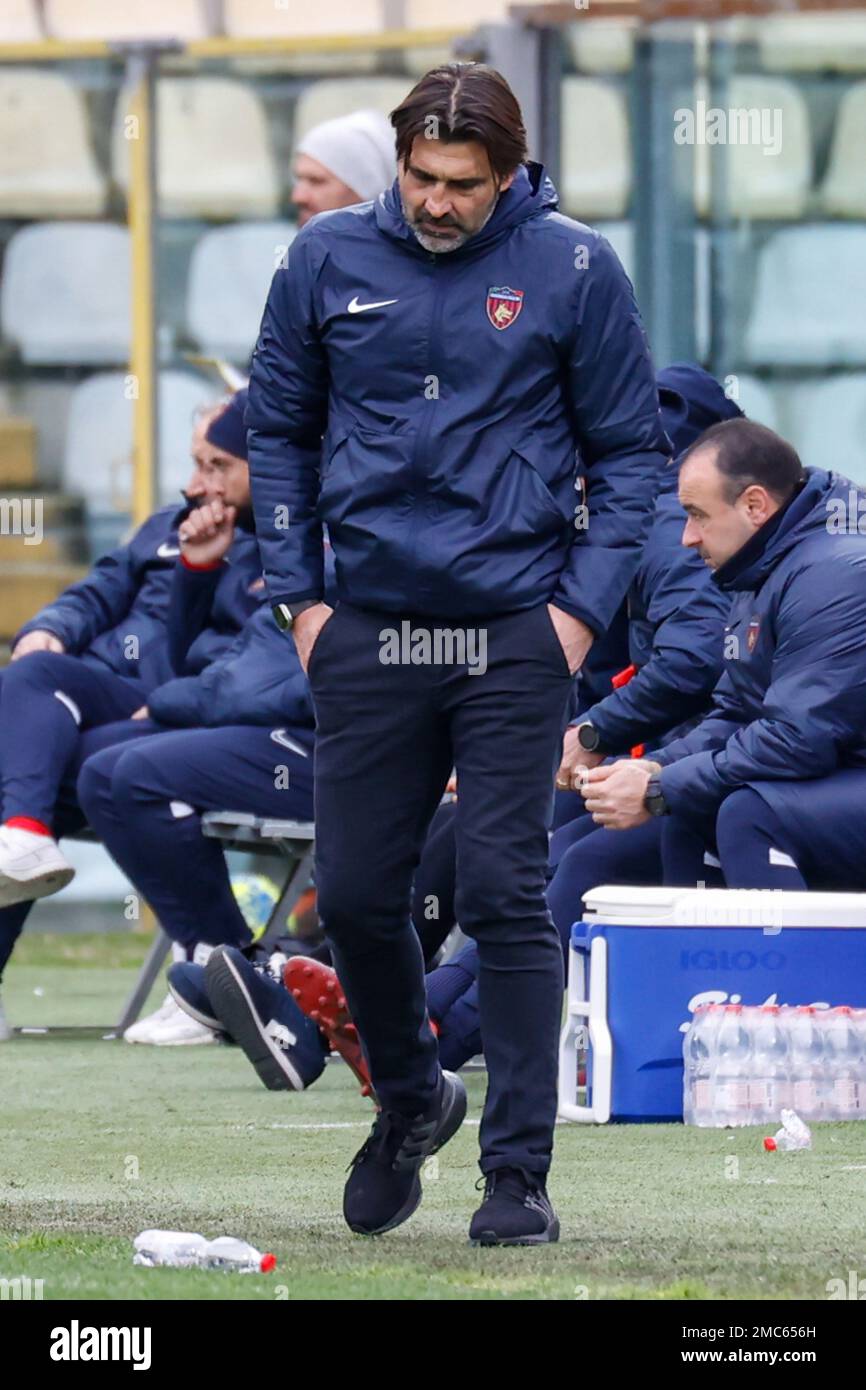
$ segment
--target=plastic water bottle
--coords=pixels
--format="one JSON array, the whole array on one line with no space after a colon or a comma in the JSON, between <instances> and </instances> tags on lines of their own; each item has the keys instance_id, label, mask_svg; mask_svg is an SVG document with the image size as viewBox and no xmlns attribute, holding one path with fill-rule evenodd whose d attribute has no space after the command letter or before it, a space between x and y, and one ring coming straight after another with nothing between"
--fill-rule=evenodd
<instances>
[{"instance_id":1,"label":"plastic water bottle","mask_svg":"<svg viewBox=\"0 0 866 1390\"><path fill-rule=\"evenodd\" d=\"M742 1005L725 1005L716 1040L716 1062L713 1079L714 1102L712 1123L717 1127L739 1127L749 1123L749 1078L751 1066L751 1043L748 1031L744 1025Z\"/></svg>"},{"instance_id":2,"label":"plastic water bottle","mask_svg":"<svg viewBox=\"0 0 866 1390\"><path fill-rule=\"evenodd\" d=\"M861 1040L851 1008L842 1006L831 1011L826 1021L825 1036L829 1041L832 1060L831 1086L828 1091L826 1118L838 1120L851 1120L860 1118L862 1113L862 1101L866 1091L866 1079L863 1075L863 1060Z\"/></svg>"},{"instance_id":3,"label":"plastic water bottle","mask_svg":"<svg viewBox=\"0 0 866 1390\"><path fill-rule=\"evenodd\" d=\"M134 1241L133 1264L146 1267L168 1266L185 1268L198 1266L208 1243L204 1237L196 1233L155 1230L147 1230L138 1235Z\"/></svg>"},{"instance_id":4,"label":"plastic water bottle","mask_svg":"<svg viewBox=\"0 0 866 1390\"><path fill-rule=\"evenodd\" d=\"M716 1039L723 1012L719 1004L709 1004L697 1009L683 1039L684 1075L683 1110L684 1123L710 1128L713 1124L713 1096L712 1092Z\"/></svg>"},{"instance_id":5,"label":"plastic water bottle","mask_svg":"<svg viewBox=\"0 0 866 1390\"><path fill-rule=\"evenodd\" d=\"M170 1267L219 1269L241 1273L269 1273L276 1267L276 1257L270 1253L263 1254L247 1243L232 1237L219 1237L210 1241L198 1233L151 1230L142 1233L135 1238L133 1264L146 1267L166 1266Z\"/></svg>"},{"instance_id":6,"label":"plastic water bottle","mask_svg":"<svg viewBox=\"0 0 866 1390\"><path fill-rule=\"evenodd\" d=\"M744 1010L752 1041L752 1062L749 1083L749 1122L754 1124L777 1120L783 1108L789 1108L792 1098L790 1074L788 1031L783 1025L778 1005L764 1005L763 1007Z\"/></svg>"},{"instance_id":7,"label":"plastic water bottle","mask_svg":"<svg viewBox=\"0 0 866 1390\"><path fill-rule=\"evenodd\" d=\"M200 1260L200 1265L205 1268L244 1273L269 1273L276 1267L276 1257L271 1253L263 1254L247 1243L236 1238L223 1236L208 1242Z\"/></svg>"},{"instance_id":8,"label":"plastic water bottle","mask_svg":"<svg viewBox=\"0 0 866 1390\"><path fill-rule=\"evenodd\" d=\"M810 1129L794 1111L786 1108L781 1112L782 1128L771 1138L765 1138L764 1146L767 1151L790 1151L811 1149L812 1145L812 1137Z\"/></svg>"},{"instance_id":9,"label":"plastic water bottle","mask_svg":"<svg viewBox=\"0 0 866 1390\"><path fill-rule=\"evenodd\" d=\"M793 1109L805 1119L810 1121L822 1118L822 1099L824 1063L824 1038L816 1019L816 1010L811 1007L799 1007L790 1016L791 1042L790 1052L791 1064Z\"/></svg>"}]
</instances>

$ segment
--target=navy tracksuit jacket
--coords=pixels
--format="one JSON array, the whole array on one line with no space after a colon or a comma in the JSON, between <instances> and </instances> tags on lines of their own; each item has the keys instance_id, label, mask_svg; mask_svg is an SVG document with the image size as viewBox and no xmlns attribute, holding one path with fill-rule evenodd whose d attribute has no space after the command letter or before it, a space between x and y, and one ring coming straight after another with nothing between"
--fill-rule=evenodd
<instances>
[{"instance_id":1,"label":"navy tracksuit jacket","mask_svg":"<svg viewBox=\"0 0 866 1390\"><path fill-rule=\"evenodd\" d=\"M660 422L654 375L631 286L609 245L596 232L557 213L556 192L537 164L520 169L483 229L445 256L425 252L404 219L398 184L375 202L317 217L303 229L273 281L252 366L247 413L252 488L265 572L274 602L322 597L322 525L335 551L338 606L315 644L309 667L317 719L317 883L323 920L384 1108L415 1115L427 1106L438 1080L437 1047L426 1023L421 952L408 923L412 875L452 761L461 780L457 900L461 924L479 939L489 1087L481 1136L484 1171L516 1164L541 1172L550 1164L562 956L542 897L553 773L571 681L546 608L549 601L602 633L617 612L634 574L668 444ZM465 664L385 664L378 659L379 635L393 614L427 631L436 624L484 629L488 656L485 672L474 678ZM588 525L580 513L582 476L588 486Z\"/></svg>"},{"instance_id":2,"label":"navy tracksuit jacket","mask_svg":"<svg viewBox=\"0 0 866 1390\"><path fill-rule=\"evenodd\" d=\"M745 851L750 835L766 842L802 861L806 876L784 882L771 872L767 853L752 873L765 876L758 886L861 886L865 880L861 826L866 787L866 537L858 531L858 508L865 505L861 491L842 476L812 468L800 493L714 575L720 589L734 596L725 649L729 657L708 715L694 730L660 750L661 786L673 816L665 826L665 875L672 882L695 881L677 847L684 826L693 844L695 829L701 832L701 845L724 839L723 871L732 870L731 886L756 886L736 878L738 854ZM755 796L768 812L762 819Z\"/></svg>"}]
</instances>

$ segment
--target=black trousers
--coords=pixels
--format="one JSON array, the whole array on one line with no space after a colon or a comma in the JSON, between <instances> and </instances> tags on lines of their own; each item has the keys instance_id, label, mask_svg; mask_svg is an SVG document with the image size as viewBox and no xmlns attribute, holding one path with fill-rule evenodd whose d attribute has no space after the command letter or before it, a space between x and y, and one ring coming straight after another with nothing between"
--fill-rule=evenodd
<instances>
[{"instance_id":1,"label":"black trousers","mask_svg":"<svg viewBox=\"0 0 866 1390\"><path fill-rule=\"evenodd\" d=\"M409 916L412 882L427 830L453 765L458 770L456 918L479 947L479 1005L488 1071L488 1092L481 1129L481 1171L516 1165L541 1174L549 1168L556 1108L557 1052L563 982L561 948L544 897L553 786L572 680L545 605L461 627L452 620L374 612L340 604L316 641L309 670L317 717L315 800L318 906L340 977L368 1054L375 1089L383 1108L414 1116L427 1106L438 1080L438 1050L426 1014L423 959ZM437 632L466 632L468 660L451 662L437 646ZM402 659L394 661L393 632L403 633Z\"/></svg>"}]
</instances>

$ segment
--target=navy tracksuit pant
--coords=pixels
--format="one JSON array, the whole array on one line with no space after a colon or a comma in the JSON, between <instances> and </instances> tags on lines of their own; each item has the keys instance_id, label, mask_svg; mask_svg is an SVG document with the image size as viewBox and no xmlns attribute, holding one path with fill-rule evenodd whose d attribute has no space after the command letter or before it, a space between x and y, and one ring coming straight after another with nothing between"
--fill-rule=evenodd
<instances>
[{"instance_id":1,"label":"navy tracksuit pant","mask_svg":"<svg viewBox=\"0 0 866 1390\"><path fill-rule=\"evenodd\" d=\"M664 882L676 886L692 886L703 881L709 886L790 890L866 891L866 838L863 827L866 810L866 769L843 769L823 778L793 782L755 783L732 792L721 804L716 814L708 820L675 814L662 819Z\"/></svg>"},{"instance_id":2,"label":"navy tracksuit pant","mask_svg":"<svg viewBox=\"0 0 866 1390\"><path fill-rule=\"evenodd\" d=\"M223 728L162 731L129 745L106 748L85 762L78 779L78 796L88 822L121 868L151 906L166 933L190 953L196 943L245 945L252 938L235 900L225 859L219 842L201 835L201 812L230 810L286 819L312 820L312 754L305 757L271 738L270 729L252 726L228 726ZM310 731L288 729L274 731L291 735L304 746L311 744Z\"/></svg>"},{"instance_id":3,"label":"navy tracksuit pant","mask_svg":"<svg viewBox=\"0 0 866 1390\"><path fill-rule=\"evenodd\" d=\"M453 765L460 783L455 820L457 859L456 913L462 928L479 947L479 1003L488 1069L488 1093L481 1129L482 1171L518 1165L541 1174L549 1167L556 1107L557 1050L562 990L562 951L543 898L553 787L571 686L571 675L545 605L465 625L486 637L486 666L396 663L382 661L384 634L408 621L410 632L435 643L436 629L458 630L457 621L366 611L341 603L318 637L308 669L317 715L316 774L316 872L319 910L337 969L367 1051L375 1090L384 1108L415 1116L428 1106L438 1080L438 1048L428 1024L421 947L410 922L410 894L424 839Z\"/></svg>"},{"instance_id":4,"label":"navy tracksuit pant","mask_svg":"<svg viewBox=\"0 0 866 1390\"><path fill-rule=\"evenodd\" d=\"M106 667L77 656L38 651L21 658L4 670L0 679L0 771L3 783L2 821L18 815L35 818L54 828L55 810L60 788L76 761L79 741L86 730L127 719L146 702L146 689L135 679L119 676Z\"/></svg>"}]
</instances>

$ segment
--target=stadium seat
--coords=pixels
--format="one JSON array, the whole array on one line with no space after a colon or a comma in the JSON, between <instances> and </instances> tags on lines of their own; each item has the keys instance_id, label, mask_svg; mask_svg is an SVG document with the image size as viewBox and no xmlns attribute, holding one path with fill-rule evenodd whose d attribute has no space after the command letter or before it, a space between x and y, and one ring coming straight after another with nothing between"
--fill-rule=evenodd
<instances>
[{"instance_id":1,"label":"stadium seat","mask_svg":"<svg viewBox=\"0 0 866 1390\"><path fill-rule=\"evenodd\" d=\"M566 26L563 32L575 67L582 73L595 74L626 73L631 69L634 55L634 39L638 21L631 19L601 19L593 18L577 21Z\"/></svg>"},{"instance_id":2,"label":"stadium seat","mask_svg":"<svg viewBox=\"0 0 866 1390\"><path fill-rule=\"evenodd\" d=\"M294 137L295 141L321 122L362 109L375 109L388 116L391 110L403 100L408 90L405 79L389 77L322 80L312 83L299 95L295 113Z\"/></svg>"},{"instance_id":3,"label":"stadium seat","mask_svg":"<svg viewBox=\"0 0 866 1390\"><path fill-rule=\"evenodd\" d=\"M610 243L621 262L629 277L633 281L635 276L634 231L633 223L626 221L605 223L594 223L595 230L599 231Z\"/></svg>"},{"instance_id":4,"label":"stadium seat","mask_svg":"<svg viewBox=\"0 0 866 1390\"><path fill-rule=\"evenodd\" d=\"M627 111L624 97L615 86L596 79L565 77L562 82L562 170L560 191L565 212L584 221L596 218L621 218L626 214L631 190L631 159Z\"/></svg>"},{"instance_id":5,"label":"stadium seat","mask_svg":"<svg viewBox=\"0 0 866 1390\"><path fill-rule=\"evenodd\" d=\"M297 226L286 222L240 223L208 232L196 245L191 259L187 292L186 327L204 353L246 365L254 347L270 282L277 265L296 234Z\"/></svg>"},{"instance_id":6,"label":"stadium seat","mask_svg":"<svg viewBox=\"0 0 866 1390\"><path fill-rule=\"evenodd\" d=\"M5 338L14 344L24 362L37 365L69 363L99 364L124 362L128 359L130 331L130 272L128 231L110 223L57 222L37 224L19 230L8 243L0 296L0 323Z\"/></svg>"},{"instance_id":7,"label":"stadium seat","mask_svg":"<svg viewBox=\"0 0 866 1390\"><path fill-rule=\"evenodd\" d=\"M501 22L505 16L506 0L405 0L404 26L411 30L461 29L470 32L479 25ZM403 57L408 72L417 78L432 68L450 60L452 56L448 46L412 45L404 50Z\"/></svg>"},{"instance_id":8,"label":"stadium seat","mask_svg":"<svg viewBox=\"0 0 866 1390\"><path fill-rule=\"evenodd\" d=\"M847 373L822 380L798 383L785 389L787 433L806 465L834 470L866 486L866 373Z\"/></svg>"},{"instance_id":9,"label":"stadium seat","mask_svg":"<svg viewBox=\"0 0 866 1390\"><path fill-rule=\"evenodd\" d=\"M132 498L132 404L129 378L121 372L98 373L80 384L72 395L68 419L62 478L63 490L84 496L92 522L130 511ZM220 392L212 382L187 372L164 371L159 378L160 432L158 497L165 506L174 501L190 476L190 442L196 409L219 398Z\"/></svg>"},{"instance_id":10,"label":"stadium seat","mask_svg":"<svg viewBox=\"0 0 866 1390\"><path fill-rule=\"evenodd\" d=\"M212 32L206 0L124 0L121 4L111 0L44 0L45 27L51 37L67 40L126 40L160 38L174 38L185 41L205 38Z\"/></svg>"},{"instance_id":11,"label":"stadium seat","mask_svg":"<svg viewBox=\"0 0 866 1390\"><path fill-rule=\"evenodd\" d=\"M385 27L383 0L327 0L326 4L309 7L294 0L287 4L278 4L273 0L224 0L224 28L228 36L240 38L294 37L299 38L367 34L376 34Z\"/></svg>"},{"instance_id":12,"label":"stadium seat","mask_svg":"<svg viewBox=\"0 0 866 1390\"><path fill-rule=\"evenodd\" d=\"M777 154L765 154L763 143L728 144L724 146L695 145L695 207L699 216L705 218L715 211L712 207L711 161L727 160L729 210L734 216L751 219L798 219L804 215L812 181L812 155L809 119L805 99L796 85L782 79L741 75L732 78L726 109L781 113L777 129L781 147ZM702 80L699 84L699 95L708 102L708 88ZM766 133L769 139L775 138L771 126Z\"/></svg>"},{"instance_id":13,"label":"stadium seat","mask_svg":"<svg viewBox=\"0 0 866 1390\"><path fill-rule=\"evenodd\" d=\"M761 63L769 71L810 71L866 72L866 14L862 9L834 13L825 11L795 15L764 16L758 28Z\"/></svg>"},{"instance_id":14,"label":"stadium seat","mask_svg":"<svg viewBox=\"0 0 866 1390\"><path fill-rule=\"evenodd\" d=\"M279 194L277 170L271 149L265 111L255 92L243 82L217 77L165 78L158 83L158 154L160 209L162 216L202 218L269 217L276 212ZM114 178L126 193L129 186L129 142L125 137L125 120L129 107L129 94L122 91L116 107L112 137L112 164Z\"/></svg>"},{"instance_id":15,"label":"stadium seat","mask_svg":"<svg viewBox=\"0 0 866 1390\"><path fill-rule=\"evenodd\" d=\"M866 364L866 315L862 312L866 297L866 226L824 224L785 229L772 236L760 252L755 293L745 341L746 358L751 364L763 366L784 365L823 367Z\"/></svg>"},{"instance_id":16,"label":"stadium seat","mask_svg":"<svg viewBox=\"0 0 866 1390\"><path fill-rule=\"evenodd\" d=\"M738 373L731 377L722 379L726 392L739 406L747 417L778 432L783 432L781 428L779 408L776 397L768 386L756 376L745 373Z\"/></svg>"},{"instance_id":17,"label":"stadium seat","mask_svg":"<svg viewBox=\"0 0 866 1390\"><path fill-rule=\"evenodd\" d=\"M4 0L0 16L0 42L33 42L42 40L44 37L39 20L35 0Z\"/></svg>"},{"instance_id":18,"label":"stadium seat","mask_svg":"<svg viewBox=\"0 0 866 1390\"><path fill-rule=\"evenodd\" d=\"M91 146L85 106L81 92L65 77L36 68L0 68L0 217L15 218L98 216L105 211L107 185L98 167Z\"/></svg>"},{"instance_id":19,"label":"stadium seat","mask_svg":"<svg viewBox=\"0 0 866 1390\"><path fill-rule=\"evenodd\" d=\"M866 219L866 81L854 85L846 92L840 104L827 175L821 190L821 203L824 211L831 216Z\"/></svg>"}]
</instances>

